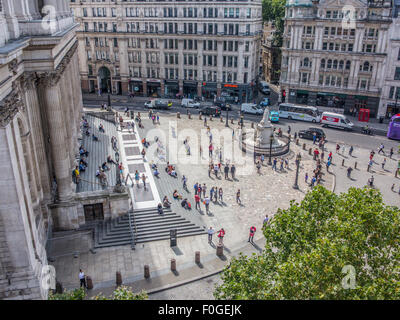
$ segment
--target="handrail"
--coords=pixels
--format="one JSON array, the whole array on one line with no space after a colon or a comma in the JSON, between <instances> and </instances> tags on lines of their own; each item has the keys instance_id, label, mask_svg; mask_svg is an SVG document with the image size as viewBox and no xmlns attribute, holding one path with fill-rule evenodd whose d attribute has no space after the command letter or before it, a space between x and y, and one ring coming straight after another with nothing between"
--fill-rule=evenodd
<instances>
[{"instance_id":1,"label":"handrail","mask_svg":"<svg viewBox=\"0 0 400 320\"><path fill-rule=\"evenodd\" d=\"M136 241L136 226L134 214L133 208L128 211L128 215L129 225L131 237L131 246L132 250L135 250ZM135 230L133 230L132 225L131 219L133 219L134 228Z\"/></svg>"}]
</instances>

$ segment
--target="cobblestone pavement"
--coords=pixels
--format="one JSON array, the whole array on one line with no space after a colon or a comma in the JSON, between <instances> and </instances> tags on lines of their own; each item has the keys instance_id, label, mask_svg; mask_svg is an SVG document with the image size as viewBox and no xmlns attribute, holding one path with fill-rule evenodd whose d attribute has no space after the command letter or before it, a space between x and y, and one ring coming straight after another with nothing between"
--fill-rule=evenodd
<instances>
[{"instance_id":1,"label":"cobblestone pavement","mask_svg":"<svg viewBox=\"0 0 400 320\"><path fill-rule=\"evenodd\" d=\"M160 180L155 179L162 198L166 194L173 203L173 209L198 224L207 228L211 226L218 231L222 226L226 232L224 240L224 245L227 252L241 248L247 241L250 226L255 225L257 229L255 240L262 239L261 225L266 214L275 214L278 208L288 208L291 200L300 201L310 188L304 183L304 173L308 172L310 176L314 167L314 162L307 152L292 144L291 153L287 155L291 168L280 172L273 172L266 159L259 175L256 171L251 158L251 167L254 171L249 174L241 174L239 165L235 181L208 177L207 164L209 160L203 159L201 164L184 164L185 152L183 141L188 135L193 158L199 150L194 146L195 134L204 129L203 122L197 119L188 120L186 115L173 124L181 158L177 165L178 179L172 178L162 171ZM168 240L152 242L138 245L134 251L128 246L100 249L94 254L88 252L80 252L79 246L75 251L80 253L75 256L65 255L57 257L53 263L56 269L58 279L67 288L77 287L78 283L77 276L80 268L92 277L95 287L115 282L115 272L120 271L124 279L132 281L143 278L143 265L148 264L153 275L169 268L170 259L175 258L178 267L193 261L195 251L200 251L202 256L209 255L215 255L215 245L211 246L207 241L207 235L191 237L178 238L178 248L170 248ZM194 182L206 183L208 190L212 186L222 187L224 191L224 203L210 203L210 213L206 215L203 204L201 213L194 209L193 188ZM142 138L146 136L151 145L146 155L150 158L155 134L171 149L167 139L162 138L160 132L154 133L152 139L149 129L160 128L169 132L170 128L169 120L176 121L176 117L161 117L161 124L155 126L142 114L143 123L146 129L140 133ZM192 211L185 211L172 197L172 189L176 189L190 200L193 205ZM299 190L293 190L293 185L295 177L294 157L297 152L301 152L302 158L299 179ZM210 124L211 129L225 129L224 123L214 119ZM188 179L188 192L182 189L181 177L183 173ZM324 174L325 184L330 190L333 177L329 174ZM240 187L242 205L236 204L235 197L236 192ZM208 143L208 138L204 130L203 138ZM245 127L250 129L250 124L246 122ZM237 136L237 127L234 134Z\"/></svg>"}]
</instances>

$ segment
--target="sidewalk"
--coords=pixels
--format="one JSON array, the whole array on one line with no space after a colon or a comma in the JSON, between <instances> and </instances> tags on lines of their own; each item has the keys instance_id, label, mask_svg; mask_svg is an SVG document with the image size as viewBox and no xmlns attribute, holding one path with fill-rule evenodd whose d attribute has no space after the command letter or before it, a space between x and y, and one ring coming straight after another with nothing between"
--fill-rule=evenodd
<instances>
[{"instance_id":1,"label":"sidewalk","mask_svg":"<svg viewBox=\"0 0 400 320\"><path fill-rule=\"evenodd\" d=\"M240 253L249 256L254 253L260 255L266 243L263 236L252 244L247 242L243 245L233 250L224 250L223 256L219 257L215 254L209 254L205 256L201 256L199 265L195 263L193 254L193 261L182 264L177 264L177 271L172 271L168 268L154 272L150 269L150 278L145 280L144 274L131 278L124 278L124 274L122 274L123 285L128 286L134 292L139 292L143 290L150 294L173 288L196 281L221 273L230 262L233 257L238 257ZM98 284L94 284L93 290L88 291L88 298L93 297L101 293L106 296L110 296L116 288L115 281L109 281Z\"/></svg>"}]
</instances>

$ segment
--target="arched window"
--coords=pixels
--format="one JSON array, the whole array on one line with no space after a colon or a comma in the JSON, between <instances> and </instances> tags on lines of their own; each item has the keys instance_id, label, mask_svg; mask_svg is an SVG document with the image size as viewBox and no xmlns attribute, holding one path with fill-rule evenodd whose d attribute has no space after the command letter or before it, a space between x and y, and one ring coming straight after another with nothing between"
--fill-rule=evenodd
<instances>
[{"instance_id":1,"label":"arched window","mask_svg":"<svg viewBox=\"0 0 400 320\"><path fill-rule=\"evenodd\" d=\"M306 56L306 58L304 58L303 65L304 67L308 67L309 65L309 60Z\"/></svg>"},{"instance_id":2,"label":"arched window","mask_svg":"<svg viewBox=\"0 0 400 320\"><path fill-rule=\"evenodd\" d=\"M332 61L330 58L327 62L327 69L331 69L332 65Z\"/></svg>"},{"instance_id":3,"label":"arched window","mask_svg":"<svg viewBox=\"0 0 400 320\"><path fill-rule=\"evenodd\" d=\"M350 61L346 61L346 70L350 70L351 62Z\"/></svg>"},{"instance_id":4,"label":"arched window","mask_svg":"<svg viewBox=\"0 0 400 320\"><path fill-rule=\"evenodd\" d=\"M336 61L335 59L333 62L333 69L337 69L338 63L337 59Z\"/></svg>"},{"instance_id":5,"label":"arched window","mask_svg":"<svg viewBox=\"0 0 400 320\"><path fill-rule=\"evenodd\" d=\"M339 62L339 69L342 70L344 66L344 62L345 61L341 60Z\"/></svg>"},{"instance_id":6,"label":"arched window","mask_svg":"<svg viewBox=\"0 0 400 320\"><path fill-rule=\"evenodd\" d=\"M323 69L325 69L325 59L322 59L321 62L320 68Z\"/></svg>"},{"instance_id":7,"label":"arched window","mask_svg":"<svg viewBox=\"0 0 400 320\"><path fill-rule=\"evenodd\" d=\"M364 71L369 71L370 65L368 61L366 62L364 62L362 69Z\"/></svg>"}]
</instances>

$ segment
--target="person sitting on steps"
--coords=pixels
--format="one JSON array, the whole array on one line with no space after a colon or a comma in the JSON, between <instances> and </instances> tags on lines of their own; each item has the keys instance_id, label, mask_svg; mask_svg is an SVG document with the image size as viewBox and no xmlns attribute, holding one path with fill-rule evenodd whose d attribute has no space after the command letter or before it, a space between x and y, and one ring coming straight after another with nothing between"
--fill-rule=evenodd
<instances>
[{"instance_id":1,"label":"person sitting on steps","mask_svg":"<svg viewBox=\"0 0 400 320\"><path fill-rule=\"evenodd\" d=\"M163 206L166 208L170 208L171 206L171 202L169 201L167 196L165 196L163 200Z\"/></svg>"}]
</instances>

